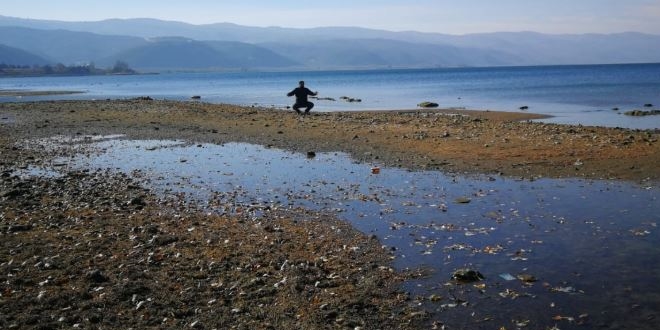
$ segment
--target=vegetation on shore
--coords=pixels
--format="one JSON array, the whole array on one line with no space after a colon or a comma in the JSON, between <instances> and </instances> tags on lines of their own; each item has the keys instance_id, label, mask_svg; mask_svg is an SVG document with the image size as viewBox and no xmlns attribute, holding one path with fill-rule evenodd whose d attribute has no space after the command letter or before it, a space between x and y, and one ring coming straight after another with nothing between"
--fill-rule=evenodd
<instances>
[{"instance_id":1,"label":"vegetation on shore","mask_svg":"<svg viewBox=\"0 0 660 330\"><path fill-rule=\"evenodd\" d=\"M117 61L112 68L104 69L95 67L94 63L79 65L65 66L62 62L52 66L50 65L36 65L32 66L24 65L9 65L4 63L0 63L0 76L44 76L57 75L66 76L89 75L127 74L136 74L137 72L129 67L127 63L121 61Z\"/></svg>"}]
</instances>

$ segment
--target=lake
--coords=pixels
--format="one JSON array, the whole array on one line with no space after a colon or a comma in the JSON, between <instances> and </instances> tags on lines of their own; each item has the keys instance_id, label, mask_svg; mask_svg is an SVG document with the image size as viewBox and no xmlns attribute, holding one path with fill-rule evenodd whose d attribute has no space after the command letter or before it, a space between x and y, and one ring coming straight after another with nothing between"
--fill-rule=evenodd
<instances>
[{"instance_id":1,"label":"lake","mask_svg":"<svg viewBox=\"0 0 660 330\"><path fill-rule=\"evenodd\" d=\"M59 90L80 90L85 94L30 97L0 97L1 102L40 100L130 98L140 96L149 96L159 99L188 100L194 95L199 95L204 102L237 104L242 105L284 108L294 101L284 95L295 87L299 80L306 80L308 88L319 92L319 97L336 99L315 101L317 111L385 110L396 109L414 109L421 101L434 101L444 108L462 108L482 110L517 111L524 105L530 108L526 111L551 115L545 122L648 129L660 128L660 116L632 117L624 115L625 110L660 109L660 64L629 64L625 65L605 65L463 68L368 70L285 72L244 72L164 73L156 75L0 78L0 89ZM361 99L359 103L339 100L343 96ZM650 103L655 107L643 107Z\"/></svg>"}]
</instances>

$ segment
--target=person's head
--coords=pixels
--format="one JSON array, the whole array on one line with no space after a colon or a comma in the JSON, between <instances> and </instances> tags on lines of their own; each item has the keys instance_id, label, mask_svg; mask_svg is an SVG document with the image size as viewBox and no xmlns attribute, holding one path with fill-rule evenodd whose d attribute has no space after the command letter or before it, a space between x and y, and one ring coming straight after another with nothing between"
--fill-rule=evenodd
<instances>
[{"instance_id":1,"label":"person's head","mask_svg":"<svg viewBox=\"0 0 660 330\"><path fill-rule=\"evenodd\" d=\"M302 81L299 81L299 85L300 87L304 87L304 83L305 85L304 81L300 80Z\"/></svg>"}]
</instances>

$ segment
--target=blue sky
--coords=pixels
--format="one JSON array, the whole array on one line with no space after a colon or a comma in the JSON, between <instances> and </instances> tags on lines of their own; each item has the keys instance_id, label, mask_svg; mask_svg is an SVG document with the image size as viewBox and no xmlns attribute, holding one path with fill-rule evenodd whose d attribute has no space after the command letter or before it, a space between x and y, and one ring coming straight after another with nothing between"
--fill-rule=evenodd
<instances>
[{"instance_id":1,"label":"blue sky","mask_svg":"<svg viewBox=\"0 0 660 330\"><path fill-rule=\"evenodd\" d=\"M611 33L633 31L660 34L660 0L405 0L331 0L325 1L225 0L122 0L102 1L80 0L1 0L0 15L39 19L48 19L72 21L92 21L110 18L154 18L200 24L227 22L252 26L274 26L303 28L325 26L356 26L397 31L411 30L455 34L503 31L534 31L548 33Z\"/></svg>"}]
</instances>

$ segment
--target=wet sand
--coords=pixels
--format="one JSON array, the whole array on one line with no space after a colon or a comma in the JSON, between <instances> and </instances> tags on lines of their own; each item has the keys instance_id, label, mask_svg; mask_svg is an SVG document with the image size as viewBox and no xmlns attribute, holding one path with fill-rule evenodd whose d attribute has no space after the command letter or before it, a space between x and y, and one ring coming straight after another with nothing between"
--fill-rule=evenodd
<instances>
[{"instance_id":1,"label":"wet sand","mask_svg":"<svg viewBox=\"0 0 660 330\"><path fill-rule=\"evenodd\" d=\"M281 329L354 328L412 329L427 325L427 316L407 294L398 290L398 283L417 274L392 271L389 253L375 237L366 236L330 215L303 210L261 210L258 217L247 207L225 199L215 201L235 211L226 215L206 214L183 198L157 196L143 187L139 172L130 176L103 171L65 173L60 177L19 177L19 170L50 163L50 158L75 154L73 148L29 149L20 141L58 135L73 136L123 134L132 139L174 139L200 143L250 142L303 152L344 151L365 162L380 166L398 166L413 169L438 169L451 172L522 177L576 177L657 181L660 170L658 132L520 122L538 117L533 114L444 110L324 113L301 117L289 111L187 102L133 100L19 103L0 104L0 123L0 328L55 328L66 326L117 328L172 327Z\"/></svg>"}]
</instances>

